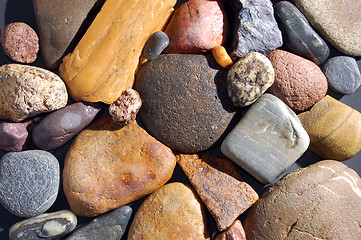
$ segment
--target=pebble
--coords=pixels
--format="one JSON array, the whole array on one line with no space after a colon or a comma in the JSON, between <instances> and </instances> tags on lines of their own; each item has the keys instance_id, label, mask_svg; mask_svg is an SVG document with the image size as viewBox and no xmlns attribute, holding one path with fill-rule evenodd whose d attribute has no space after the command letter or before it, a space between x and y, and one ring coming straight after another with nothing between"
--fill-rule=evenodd
<instances>
[{"instance_id":1,"label":"pebble","mask_svg":"<svg viewBox=\"0 0 361 240\"><path fill-rule=\"evenodd\" d=\"M128 234L128 240L137 240L141 239L148 240L158 239L156 240L183 239L211 240L211 234L209 228L208 230L209 224L206 215L206 210L204 206L194 190L188 185L178 182L173 182L164 186L149 196L142 204L135 215Z\"/></svg>"},{"instance_id":2,"label":"pebble","mask_svg":"<svg viewBox=\"0 0 361 240\"><path fill-rule=\"evenodd\" d=\"M323 65L322 69L328 81L329 88L333 91L337 93L344 94L351 94L355 92L359 87L361 83L361 76L359 68L357 63L355 59L351 57L347 56L337 56L330 59Z\"/></svg>"},{"instance_id":3,"label":"pebble","mask_svg":"<svg viewBox=\"0 0 361 240\"><path fill-rule=\"evenodd\" d=\"M176 156L177 158L177 162L190 181L192 185L212 215L216 222L219 231L222 231L229 227L237 218L241 214L254 204L258 199L258 195L251 186L244 182L231 161L227 159L222 159L211 155L185 154L180 154Z\"/></svg>"},{"instance_id":4,"label":"pebble","mask_svg":"<svg viewBox=\"0 0 361 240\"><path fill-rule=\"evenodd\" d=\"M15 224L10 228L9 232L9 236L10 240L22 240L26 239L37 240L46 239L48 240L57 239L63 236L72 231L76 227L77 223L77 219L75 215L71 211L67 210L56 211L58 212L47 213L28 219L24 220Z\"/></svg>"},{"instance_id":5,"label":"pebble","mask_svg":"<svg viewBox=\"0 0 361 240\"><path fill-rule=\"evenodd\" d=\"M0 162L0 203L10 212L18 217L29 218L42 214L52 206L56 199L58 192L60 180L60 175L59 162L51 153L40 150L27 150L29 151L15 152L11 152L4 155Z\"/></svg>"},{"instance_id":6,"label":"pebble","mask_svg":"<svg viewBox=\"0 0 361 240\"><path fill-rule=\"evenodd\" d=\"M8 121L0 121L0 149L4 151L11 152L18 152L23 150L27 147L29 140L28 135L29 137L28 129L32 126L34 121L32 120L27 120L25 121L20 123L16 123Z\"/></svg>"},{"instance_id":7,"label":"pebble","mask_svg":"<svg viewBox=\"0 0 361 240\"><path fill-rule=\"evenodd\" d=\"M294 53L298 55L309 59L319 65L325 62L328 58L330 53L330 49L326 43L314 30L309 23L305 17L298 9L298 8L291 3L286 1L277 2L274 6L275 14L276 19L278 20L278 24L283 34L283 40L285 45Z\"/></svg>"},{"instance_id":8,"label":"pebble","mask_svg":"<svg viewBox=\"0 0 361 240\"><path fill-rule=\"evenodd\" d=\"M28 25L22 22L15 22L7 25L1 30L1 43L5 53L10 59L16 62L23 63L33 63L36 59L38 54L39 48L39 39L36 32Z\"/></svg>"},{"instance_id":9,"label":"pebble","mask_svg":"<svg viewBox=\"0 0 361 240\"><path fill-rule=\"evenodd\" d=\"M111 117L107 116L98 120L89 126L78 135L73 142L65 158L63 174L63 188L71 209L76 215L80 216L93 217L132 202L149 194L164 185L172 176L176 162L175 157L170 149L162 144L152 137L135 122L122 128L112 121Z\"/></svg>"},{"instance_id":10,"label":"pebble","mask_svg":"<svg viewBox=\"0 0 361 240\"><path fill-rule=\"evenodd\" d=\"M143 52L144 57L149 60L155 60L163 51L169 44L169 38L166 33L165 33L162 31L157 31L149 38L144 47Z\"/></svg>"},{"instance_id":11,"label":"pebble","mask_svg":"<svg viewBox=\"0 0 361 240\"><path fill-rule=\"evenodd\" d=\"M303 111L311 107L326 95L328 88L327 80L321 69L312 61L286 51L280 50L275 50L268 56L275 70L275 80L273 85L267 91L271 93L279 98L286 103L289 107L295 111Z\"/></svg>"},{"instance_id":12,"label":"pebble","mask_svg":"<svg viewBox=\"0 0 361 240\"><path fill-rule=\"evenodd\" d=\"M233 62L231 58L228 54L226 50L223 46L217 46L212 49L212 54L215 59L220 66L224 68L230 68L233 64Z\"/></svg>"},{"instance_id":13,"label":"pebble","mask_svg":"<svg viewBox=\"0 0 361 240\"><path fill-rule=\"evenodd\" d=\"M128 206L123 206L110 212L106 214L100 216L94 219L88 224L79 228L65 240L81 240L79 239L94 240L104 239L111 240L120 240L122 237L127 227L130 218L132 214L132 208Z\"/></svg>"},{"instance_id":14,"label":"pebble","mask_svg":"<svg viewBox=\"0 0 361 240\"><path fill-rule=\"evenodd\" d=\"M264 184L272 183L298 159L307 149L309 145L309 137L302 125L296 114L279 99L271 94L266 93L255 102L236 126L227 136L223 142L221 148L222 153L231 160L244 169L259 181Z\"/></svg>"},{"instance_id":15,"label":"pebble","mask_svg":"<svg viewBox=\"0 0 361 240\"><path fill-rule=\"evenodd\" d=\"M331 160L317 162L305 168L294 170L267 190L256 204L254 204L248 213L243 225L248 239L284 239L288 240L295 239L361 239L360 223L361 221L361 210L359 207L361 203L361 180L355 171L339 162Z\"/></svg>"},{"instance_id":16,"label":"pebble","mask_svg":"<svg viewBox=\"0 0 361 240\"><path fill-rule=\"evenodd\" d=\"M223 232L218 235L215 239L216 240L246 240L246 234L240 220L236 220L232 225Z\"/></svg>"},{"instance_id":17,"label":"pebble","mask_svg":"<svg viewBox=\"0 0 361 240\"><path fill-rule=\"evenodd\" d=\"M61 78L54 73L41 68L31 66L16 64L8 64L0 66L0 119L6 119L18 122L41 113L53 111L62 108L67 104L68 98L67 90L65 85Z\"/></svg>"},{"instance_id":18,"label":"pebble","mask_svg":"<svg viewBox=\"0 0 361 240\"><path fill-rule=\"evenodd\" d=\"M251 52L246 55L238 60L237 63L232 66L228 73L227 80L227 85L228 93L234 105L242 107L250 105L258 99L261 95L265 93L268 88L272 85L275 79L275 73L272 65L270 61L267 57L262 54L255 52Z\"/></svg>"},{"instance_id":19,"label":"pebble","mask_svg":"<svg viewBox=\"0 0 361 240\"><path fill-rule=\"evenodd\" d=\"M324 159L330 159L342 161L350 158L356 155L361 150L361 113L354 109L328 95L326 95L323 99L314 105L310 110L300 114L298 116L309 135L311 140L310 149L314 153Z\"/></svg>"}]
</instances>

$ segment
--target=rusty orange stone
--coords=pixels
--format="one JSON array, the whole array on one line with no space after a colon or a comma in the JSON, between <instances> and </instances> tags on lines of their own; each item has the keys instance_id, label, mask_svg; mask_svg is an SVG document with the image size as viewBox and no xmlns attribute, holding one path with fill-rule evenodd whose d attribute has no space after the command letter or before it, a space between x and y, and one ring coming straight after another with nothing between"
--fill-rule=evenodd
<instances>
[{"instance_id":1,"label":"rusty orange stone","mask_svg":"<svg viewBox=\"0 0 361 240\"><path fill-rule=\"evenodd\" d=\"M215 239L216 240L246 240L246 234L242 225L241 221L237 220L232 224L232 225L223 232L218 235Z\"/></svg>"},{"instance_id":2,"label":"rusty orange stone","mask_svg":"<svg viewBox=\"0 0 361 240\"><path fill-rule=\"evenodd\" d=\"M230 68L233 64L233 62L231 58L228 54L226 50L223 46L217 46L212 49L212 54L215 59L220 66L224 68Z\"/></svg>"},{"instance_id":3,"label":"rusty orange stone","mask_svg":"<svg viewBox=\"0 0 361 240\"><path fill-rule=\"evenodd\" d=\"M176 156L178 164L179 164L186 175L215 220L220 231L224 230L232 224L240 214L241 214L258 200L258 195L251 186L244 182L231 161L227 159L222 159L214 156L193 154L180 154Z\"/></svg>"},{"instance_id":4,"label":"rusty orange stone","mask_svg":"<svg viewBox=\"0 0 361 240\"><path fill-rule=\"evenodd\" d=\"M63 189L71 209L76 215L89 217L93 217L124 205L141 198L151 193L165 184L171 178L176 163L176 159L171 150L167 147L152 137L135 122L122 128L113 122L110 116L108 116L99 120L80 133L73 142L66 156L65 161L63 175Z\"/></svg>"}]
</instances>

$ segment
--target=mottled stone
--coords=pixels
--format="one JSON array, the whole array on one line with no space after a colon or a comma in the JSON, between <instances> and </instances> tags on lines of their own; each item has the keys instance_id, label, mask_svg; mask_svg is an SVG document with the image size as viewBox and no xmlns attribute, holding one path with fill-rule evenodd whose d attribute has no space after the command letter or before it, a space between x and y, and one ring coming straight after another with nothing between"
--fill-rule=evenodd
<instances>
[{"instance_id":1,"label":"mottled stone","mask_svg":"<svg viewBox=\"0 0 361 240\"><path fill-rule=\"evenodd\" d=\"M230 6L234 16L234 25L233 36L231 46L231 52L230 54L232 58L239 58L251 52L258 52L266 55L283 44L281 31L278 28L277 22L274 17L274 12L271 0L232 0L227 2Z\"/></svg>"},{"instance_id":2,"label":"mottled stone","mask_svg":"<svg viewBox=\"0 0 361 240\"><path fill-rule=\"evenodd\" d=\"M165 33L161 31L157 31L149 38L144 47L143 52L144 57L148 59L149 60L155 60L163 51L169 44L169 38L166 33Z\"/></svg>"},{"instance_id":3,"label":"mottled stone","mask_svg":"<svg viewBox=\"0 0 361 240\"><path fill-rule=\"evenodd\" d=\"M287 240L302 239L312 240L327 239L361 239L361 211L360 207L361 201L361 181L356 172L341 163L336 161L329 160L319 162L306 168L298 169L293 171L266 191L258 201L252 207L248 213L244 223L244 228L247 236L247 240L283 239Z\"/></svg>"},{"instance_id":4,"label":"mottled stone","mask_svg":"<svg viewBox=\"0 0 361 240\"><path fill-rule=\"evenodd\" d=\"M275 77L275 73L272 64L268 58L262 54L255 52L251 52L246 55L238 60L232 67L229 71L227 77L227 85L228 93L232 101L236 106L240 106L242 107L250 105L254 102L274 83Z\"/></svg>"},{"instance_id":5,"label":"mottled stone","mask_svg":"<svg viewBox=\"0 0 361 240\"><path fill-rule=\"evenodd\" d=\"M27 120L25 121L20 123L16 123L8 121L0 121L0 149L4 151L12 152L16 152L21 151L25 149L28 142L28 129L29 125L32 125L34 121L32 120Z\"/></svg>"},{"instance_id":6,"label":"mottled stone","mask_svg":"<svg viewBox=\"0 0 361 240\"><path fill-rule=\"evenodd\" d=\"M218 235L215 239L216 240L246 240L246 234L243 228L241 221L237 220L232 224L232 225L223 232Z\"/></svg>"},{"instance_id":7,"label":"mottled stone","mask_svg":"<svg viewBox=\"0 0 361 240\"><path fill-rule=\"evenodd\" d=\"M48 112L62 108L67 104L68 96L66 86L59 76L47 70L40 68L31 66L16 64L7 64L0 67L0 119L7 119L18 122L41 113Z\"/></svg>"},{"instance_id":8,"label":"mottled stone","mask_svg":"<svg viewBox=\"0 0 361 240\"><path fill-rule=\"evenodd\" d=\"M106 214L100 216L94 219L88 224L78 229L65 240L81 240L79 239L94 240L104 239L111 240L120 240L122 237L127 227L130 218L132 213L132 209L128 206L123 206L110 212Z\"/></svg>"},{"instance_id":9,"label":"mottled stone","mask_svg":"<svg viewBox=\"0 0 361 240\"><path fill-rule=\"evenodd\" d=\"M140 94L142 98L143 104L139 114L146 129L157 139L174 150L188 153L192 153L205 150L216 145L221 138L234 116L235 108L228 96L225 79L226 79L227 70L219 66L211 55L163 54L155 60L148 62L140 69L136 77L135 88Z\"/></svg>"},{"instance_id":10,"label":"mottled stone","mask_svg":"<svg viewBox=\"0 0 361 240\"><path fill-rule=\"evenodd\" d=\"M96 216L100 214L119 207L144 197L165 184L171 177L176 163L176 159L171 150L156 140L140 127L135 122L122 128L113 122L109 115L95 122L80 133L73 142L69 150L65 159L63 175L63 188L71 209L76 215L89 217Z\"/></svg>"},{"instance_id":11,"label":"mottled stone","mask_svg":"<svg viewBox=\"0 0 361 240\"><path fill-rule=\"evenodd\" d=\"M236 126L228 135L223 142L221 148L222 153L248 172L263 184L272 183L302 155L307 149L309 145L309 138L306 132L296 114L279 99L269 93L263 95L255 102Z\"/></svg>"},{"instance_id":12,"label":"mottled stone","mask_svg":"<svg viewBox=\"0 0 361 240\"><path fill-rule=\"evenodd\" d=\"M286 46L294 53L298 55L309 59L319 65L325 62L329 56L330 50L326 43L313 29L303 14L291 3L286 1L277 2L274 6L275 16L283 35L283 41Z\"/></svg>"},{"instance_id":13,"label":"mottled stone","mask_svg":"<svg viewBox=\"0 0 361 240\"><path fill-rule=\"evenodd\" d=\"M299 114L298 116L310 137L310 150L319 156L324 159L330 159L343 161L352 157L360 151L361 147L361 113L341 102L327 95L327 96L313 106L309 111Z\"/></svg>"},{"instance_id":14,"label":"mottled stone","mask_svg":"<svg viewBox=\"0 0 361 240\"><path fill-rule=\"evenodd\" d=\"M208 224L206 216L206 210L204 206L194 190L190 187L182 183L174 182L166 185L156 191L147 198L142 204L135 215L128 234L128 240L137 240L141 239L146 240L165 240L182 238L183 239L195 239L200 240L204 239L211 240L211 234L208 228Z\"/></svg>"},{"instance_id":15,"label":"mottled stone","mask_svg":"<svg viewBox=\"0 0 361 240\"><path fill-rule=\"evenodd\" d=\"M299 56L283 50L275 50L268 56L275 70L275 80L273 85L267 90L271 93L279 98L284 102L292 109L296 111L304 111L312 106L326 95L328 88L327 80L321 69L313 62Z\"/></svg>"},{"instance_id":16,"label":"mottled stone","mask_svg":"<svg viewBox=\"0 0 361 240\"><path fill-rule=\"evenodd\" d=\"M357 63L355 59L351 57L345 56L338 56L330 59L321 67L328 81L329 87L332 91L342 94L351 94L355 92L359 87L361 83L361 76L359 68Z\"/></svg>"},{"instance_id":17,"label":"mottled stone","mask_svg":"<svg viewBox=\"0 0 361 240\"><path fill-rule=\"evenodd\" d=\"M22 221L15 224L10 228L9 232L9 236L10 240L21 240L26 239L37 240L46 239L48 240L57 239L65 235L70 232L76 227L77 223L77 219L75 215L71 211L67 210L63 210L51 213L47 213L28 219Z\"/></svg>"},{"instance_id":18,"label":"mottled stone","mask_svg":"<svg viewBox=\"0 0 361 240\"><path fill-rule=\"evenodd\" d=\"M223 46L217 46L212 49L212 54L215 59L219 65L223 67L224 68L230 68L233 64L233 62L231 58L228 54L226 50Z\"/></svg>"},{"instance_id":19,"label":"mottled stone","mask_svg":"<svg viewBox=\"0 0 361 240\"><path fill-rule=\"evenodd\" d=\"M27 218L36 216L41 214L48 210L52 206L56 199L58 192L60 180L60 169L58 160L50 153L42 150L27 150L29 151L17 152L11 152L4 155L1 160L0 165L0 202L8 211L17 216Z\"/></svg>"},{"instance_id":20,"label":"mottled stone","mask_svg":"<svg viewBox=\"0 0 361 240\"><path fill-rule=\"evenodd\" d=\"M216 222L219 231L222 231L229 227L236 219L242 213L258 200L258 194L254 191L252 187L242 180L240 175L235 168L232 162L227 159L222 159L214 156L193 154L194 155L181 154L176 156L177 158L177 162L181 167L202 200L212 215Z\"/></svg>"},{"instance_id":21,"label":"mottled stone","mask_svg":"<svg viewBox=\"0 0 361 240\"><path fill-rule=\"evenodd\" d=\"M348 55L357 56L361 56L361 30L360 26L361 22L361 1L357 0L341 0L337 1L321 0L294 0L296 5L309 21L312 26L331 44L340 51Z\"/></svg>"}]
</instances>

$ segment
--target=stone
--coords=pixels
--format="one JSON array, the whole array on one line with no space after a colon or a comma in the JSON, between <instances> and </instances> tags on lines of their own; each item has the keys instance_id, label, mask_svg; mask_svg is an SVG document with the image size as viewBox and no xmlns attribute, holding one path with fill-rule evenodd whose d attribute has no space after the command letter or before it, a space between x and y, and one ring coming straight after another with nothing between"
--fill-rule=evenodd
<instances>
[{"instance_id":1,"label":"stone","mask_svg":"<svg viewBox=\"0 0 361 240\"><path fill-rule=\"evenodd\" d=\"M246 55L238 60L231 68L228 73L227 78L227 85L228 93L234 105L242 107L248 106L255 102L261 95L265 93L268 88L274 83L275 77L275 72L273 68L272 64L268 58L262 54L255 52L251 52Z\"/></svg>"},{"instance_id":2,"label":"stone","mask_svg":"<svg viewBox=\"0 0 361 240\"><path fill-rule=\"evenodd\" d=\"M231 50L230 56L235 59L243 56L251 52L258 52L267 55L275 49L281 47L283 43L282 40L282 33L278 28L277 23L274 17L274 12L271 0L232 0L228 2L233 13L234 19L234 28L231 43Z\"/></svg>"},{"instance_id":3,"label":"stone","mask_svg":"<svg viewBox=\"0 0 361 240\"><path fill-rule=\"evenodd\" d=\"M223 46L217 46L212 49L212 54L215 59L220 66L224 68L230 68L233 64L233 62L231 58L228 54L226 50Z\"/></svg>"},{"instance_id":4,"label":"stone","mask_svg":"<svg viewBox=\"0 0 361 240\"><path fill-rule=\"evenodd\" d=\"M0 162L0 203L10 212L18 217L29 218L42 214L50 208L56 200L58 192L60 180L60 169L58 160L50 153L42 150L27 150L29 151L15 152L10 152L4 155Z\"/></svg>"},{"instance_id":5,"label":"stone","mask_svg":"<svg viewBox=\"0 0 361 240\"><path fill-rule=\"evenodd\" d=\"M167 22L173 10L176 0L152 1L154 0L107 0L104 4L101 10L75 48L73 52L64 57L62 63L59 68L60 75L66 84L70 95L76 101L81 100L89 102L102 102L110 104L117 100L123 91L133 86L135 73L138 67L143 48L150 35L157 31L161 30Z\"/></svg>"},{"instance_id":6,"label":"stone","mask_svg":"<svg viewBox=\"0 0 361 240\"><path fill-rule=\"evenodd\" d=\"M361 113L354 109L328 95L317 103L309 110L298 115L299 118L310 137L310 150L323 159L330 159L342 161L350 158L356 155L361 150Z\"/></svg>"},{"instance_id":7,"label":"stone","mask_svg":"<svg viewBox=\"0 0 361 240\"><path fill-rule=\"evenodd\" d=\"M328 85L331 90L337 93L344 94L351 94L355 92L359 87L361 83L361 76L359 68L357 63L355 59L351 57L347 56L337 56L329 59L322 67L322 69L328 81Z\"/></svg>"},{"instance_id":8,"label":"stone","mask_svg":"<svg viewBox=\"0 0 361 240\"><path fill-rule=\"evenodd\" d=\"M75 136L88 125L90 124L97 115L101 109L102 105L98 103L97 104L78 102L76 102L65 107L59 110L53 112L47 115L34 126L32 133L32 138L33 142L39 149L46 150L51 150L56 149L62 146L70 140Z\"/></svg>"},{"instance_id":9,"label":"stone","mask_svg":"<svg viewBox=\"0 0 361 240\"><path fill-rule=\"evenodd\" d=\"M143 52L144 57L149 60L155 60L163 51L169 44L169 38L166 33L165 33L162 31L157 31L149 38L144 47Z\"/></svg>"},{"instance_id":10,"label":"stone","mask_svg":"<svg viewBox=\"0 0 361 240\"><path fill-rule=\"evenodd\" d=\"M67 210L56 211L58 212L47 213L28 219L24 220L15 224L10 228L9 232L9 236L10 240L17 240L28 239L37 240L46 239L50 240L53 239L57 239L63 236L72 231L76 227L77 223L77 219L75 215L71 211Z\"/></svg>"},{"instance_id":11,"label":"stone","mask_svg":"<svg viewBox=\"0 0 361 240\"><path fill-rule=\"evenodd\" d=\"M132 209L128 206L123 206L110 212L106 214L100 216L94 219L88 224L79 228L65 240L77 240L81 239L92 240L106 239L111 240L117 240L121 239L127 227L130 218L132 213Z\"/></svg>"},{"instance_id":12,"label":"stone","mask_svg":"<svg viewBox=\"0 0 361 240\"><path fill-rule=\"evenodd\" d=\"M279 27L283 34L283 39L284 45L294 53L300 56L304 57L313 61L318 65L320 65L325 62L328 58L330 53L330 49L326 43L315 31L311 26L305 17L298 9L298 8L291 3L286 1L279 1L274 6L275 16Z\"/></svg>"},{"instance_id":13,"label":"stone","mask_svg":"<svg viewBox=\"0 0 361 240\"><path fill-rule=\"evenodd\" d=\"M40 46L45 64L50 69L57 69L63 57L71 50L75 47L75 45L80 39L89 25L95 13L105 0L53 0L50 2L46 0L34 0L33 5L39 33L40 42Z\"/></svg>"},{"instance_id":14,"label":"stone","mask_svg":"<svg viewBox=\"0 0 361 240\"><path fill-rule=\"evenodd\" d=\"M360 26L361 18L361 2L358 0L341 1L315 0L294 0L296 5L305 16L313 27L333 46L340 51L348 55L355 56L361 56L361 30Z\"/></svg>"},{"instance_id":15,"label":"stone","mask_svg":"<svg viewBox=\"0 0 361 240\"><path fill-rule=\"evenodd\" d=\"M228 96L225 79L226 79L227 70L219 66L211 55L171 54L163 54L155 60L148 62L139 70L136 77L135 88L142 97L143 105L139 113L142 121L146 129L150 134L173 150L188 153L194 153L208 149L217 145L231 122L236 110Z\"/></svg>"},{"instance_id":16,"label":"stone","mask_svg":"<svg viewBox=\"0 0 361 240\"><path fill-rule=\"evenodd\" d=\"M219 231L222 231L229 227L237 218L241 214L251 206L258 200L258 195L251 186L244 182L231 161L227 159L222 159L211 155L185 154L180 154L176 156L177 158L177 162L181 167L199 196L210 212L215 220Z\"/></svg>"},{"instance_id":17,"label":"stone","mask_svg":"<svg viewBox=\"0 0 361 240\"><path fill-rule=\"evenodd\" d=\"M223 232L218 235L215 239L216 240L246 240L246 235L241 222L242 221L236 220L232 225Z\"/></svg>"},{"instance_id":18,"label":"stone","mask_svg":"<svg viewBox=\"0 0 361 240\"><path fill-rule=\"evenodd\" d=\"M26 149L27 146L29 141L28 135L28 129L32 126L34 121L32 120L26 120L26 121L18 123L16 123L8 121L0 121L0 149L4 151L13 152L18 152Z\"/></svg>"},{"instance_id":19,"label":"stone","mask_svg":"<svg viewBox=\"0 0 361 240\"><path fill-rule=\"evenodd\" d=\"M276 96L286 103L293 111L304 111L312 106L326 95L328 88L327 80L321 69L313 62L299 56L283 50L275 50L268 56L275 70L275 80L273 85L268 90L268 92Z\"/></svg>"},{"instance_id":20,"label":"stone","mask_svg":"<svg viewBox=\"0 0 361 240\"><path fill-rule=\"evenodd\" d=\"M297 116L289 107L278 98L270 94L266 93L257 100L246 113L245 115L226 137L221 146L222 153L231 160L244 169L259 181L264 184L272 183L284 172L307 150L310 140L308 135Z\"/></svg>"},{"instance_id":21,"label":"stone","mask_svg":"<svg viewBox=\"0 0 361 240\"><path fill-rule=\"evenodd\" d=\"M211 240L211 235L206 216L206 210L204 206L194 190L188 185L178 182L174 182L166 185L156 191L147 198L142 204L135 215L128 234L128 240L139 240L137 239L150 240L155 239L160 240L179 239L180 237L183 239L204 239Z\"/></svg>"},{"instance_id":22,"label":"stone","mask_svg":"<svg viewBox=\"0 0 361 240\"><path fill-rule=\"evenodd\" d=\"M53 111L62 108L67 104L68 98L67 90L65 84L56 74L41 68L31 66L16 64L7 64L0 67L0 119L6 119L18 122L41 113Z\"/></svg>"},{"instance_id":23,"label":"stone","mask_svg":"<svg viewBox=\"0 0 361 240\"><path fill-rule=\"evenodd\" d=\"M76 215L80 216L93 217L132 202L149 194L164 185L171 178L176 162L175 157L169 148L165 146L152 137L135 122L122 128L113 122L110 116L108 116L100 119L86 128L76 137L68 151L64 162L63 181L63 189L71 209Z\"/></svg>"},{"instance_id":24,"label":"stone","mask_svg":"<svg viewBox=\"0 0 361 240\"><path fill-rule=\"evenodd\" d=\"M361 221L361 212L359 207L361 203L361 183L360 178L355 171L336 161L328 160L316 163L305 168L295 170L269 188L249 211L243 225L247 236L247 240L263 239L283 239L287 240L300 239L361 239L361 228L359 224Z\"/></svg>"}]
</instances>

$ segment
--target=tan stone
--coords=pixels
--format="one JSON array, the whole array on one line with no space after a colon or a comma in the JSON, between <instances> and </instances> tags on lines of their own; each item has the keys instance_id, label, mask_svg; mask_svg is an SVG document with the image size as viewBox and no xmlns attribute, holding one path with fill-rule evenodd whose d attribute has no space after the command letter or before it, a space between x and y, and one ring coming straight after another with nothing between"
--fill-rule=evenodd
<instances>
[{"instance_id":1,"label":"tan stone","mask_svg":"<svg viewBox=\"0 0 361 240\"><path fill-rule=\"evenodd\" d=\"M327 95L320 101L313 106L309 111L299 114L298 116L310 137L310 149L316 154L325 159L330 159L343 161L352 157L360 151L361 147L361 114L356 110Z\"/></svg>"},{"instance_id":2,"label":"tan stone","mask_svg":"<svg viewBox=\"0 0 361 240\"><path fill-rule=\"evenodd\" d=\"M166 185L156 191L145 200L135 215L128 234L128 240L148 240L191 239L197 240L210 239L211 234L207 228L206 215L206 210L196 193L191 187L179 182L175 182Z\"/></svg>"},{"instance_id":3,"label":"tan stone","mask_svg":"<svg viewBox=\"0 0 361 240\"><path fill-rule=\"evenodd\" d=\"M72 53L63 58L63 62L59 67L60 75L66 83L71 97L75 100L82 100L92 102L96 102L100 101L109 104L115 101L125 89L132 87L134 82L134 75L137 68L143 48L150 35L163 28L173 10L176 0L166 0L162 1L146 0L107 0L91 25Z\"/></svg>"},{"instance_id":4,"label":"tan stone","mask_svg":"<svg viewBox=\"0 0 361 240\"><path fill-rule=\"evenodd\" d=\"M241 222L242 221L236 220L232 225L223 232L218 235L215 239L216 240L246 240L246 235Z\"/></svg>"},{"instance_id":5,"label":"tan stone","mask_svg":"<svg viewBox=\"0 0 361 240\"><path fill-rule=\"evenodd\" d=\"M64 165L63 178L63 188L71 209L77 215L90 217L95 216L134 201L147 195L165 184L171 178L176 162L175 157L169 148L165 146L156 140L135 123L133 123L122 128L112 121L111 117L108 116L99 120L86 129L81 132L73 142L66 156Z\"/></svg>"}]
</instances>

